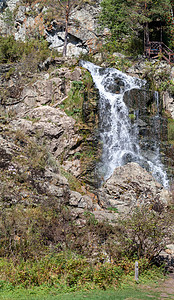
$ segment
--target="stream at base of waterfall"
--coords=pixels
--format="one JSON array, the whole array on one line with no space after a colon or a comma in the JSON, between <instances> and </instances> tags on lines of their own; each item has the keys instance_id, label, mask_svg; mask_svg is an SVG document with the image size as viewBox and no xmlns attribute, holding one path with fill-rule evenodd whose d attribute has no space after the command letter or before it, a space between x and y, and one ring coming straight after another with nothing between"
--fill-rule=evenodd
<instances>
[{"instance_id":1,"label":"stream at base of waterfall","mask_svg":"<svg viewBox=\"0 0 174 300\"><path fill-rule=\"evenodd\" d=\"M79 63L90 72L96 87L99 91L100 98L99 103L99 129L100 139L103 148L100 162L97 166L97 171L100 177L103 177L106 181L111 175L116 167L124 165L129 162L136 162L152 174L154 178L166 188L168 188L169 183L167 178L167 174L161 160L159 142L157 139L153 145L153 149L150 156L148 151L142 151L139 145L138 110L135 111L134 122L131 122L129 115L129 110L124 101L124 93L134 89L143 89L146 83L144 80L129 76L114 68L104 68L97 66L90 62L82 61ZM158 94L155 93L156 104L158 105ZM159 115L159 111L158 111L154 118L158 119Z\"/></svg>"}]
</instances>

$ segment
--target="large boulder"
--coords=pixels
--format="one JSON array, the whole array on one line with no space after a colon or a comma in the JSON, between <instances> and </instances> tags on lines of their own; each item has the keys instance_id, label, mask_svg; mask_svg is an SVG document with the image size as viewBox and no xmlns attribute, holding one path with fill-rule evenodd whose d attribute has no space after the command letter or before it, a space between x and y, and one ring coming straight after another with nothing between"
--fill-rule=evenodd
<instances>
[{"instance_id":1,"label":"large boulder","mask_svg":"<svg viewBox=\"0 0 174 300\"><path fill-rule=\"evenodd\" d=\"M144 204L151 205L154 210L159 210L166 205L170 197L170 195L168 191L164 189L162 185L157 182L146 170L141 167L136 163L132 162L120 167L116 168L113 174L103 185L99 190L98 196L99 200L99 204L104 208L116 208L120 212L129 212L131 208Z\"/></svg>"},{"instance_id":2,"label":"large boulder","mask_svg":"<svg viewBox=\"0 0 174 300\"><path fill-rule=\"evenodd\" d=\"M46 105L47 106L42 106L32 109L28 113L24 115L24 118L19 118L12 121L11 124L14 130L21 130L25 133L30 136L37 137L40 139L45 139L47 144L49 147L49 151L56 157L72 149L76 150L76 146L79 142L79 136L75 133L74 128L75 121L73 118L69 117L62 111L58 108L54 108Z\"/></svg>"},{"instance_id":3,"label":"large boulder","mask_svg":"<svg viewBox=\"0 0 174 300\"><path fill-rule=\"evenodd\" d=\"M86 193L82 196L79 192L71 191L69 185L68 180L62 175L58 161L49 155L45 162L45 164L39 165L39 155L38 150L35 144L32 145L35 147L35 155L27 156L27 148L24 149L23 144L16 145L17 139L14 144L7 135L6 138L0 137L0 207L8 207L12 205L21 204L27 206L32 204L37 206L41 204L59 207L61 205L67 205L73 208L81 209L82 211L87 210L91 210L93 207L92 197ZM11 137L14 135L11 131ZM27 138L29 143L29 135ZM33 162L37 158L36 163Z\"/></svg>"}]
</instances>

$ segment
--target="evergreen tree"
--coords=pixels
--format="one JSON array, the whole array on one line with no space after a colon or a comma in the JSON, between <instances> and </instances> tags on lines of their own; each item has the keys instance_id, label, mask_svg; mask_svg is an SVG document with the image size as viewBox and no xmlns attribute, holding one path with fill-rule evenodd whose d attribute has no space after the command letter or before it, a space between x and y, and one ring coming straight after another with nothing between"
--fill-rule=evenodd
<instances>
[{"instance_id":1,"label":"evergreen tree","mask_svg":"<svg viewBox=\"0 0 174 300\"><path fill-rule=\"evenodd\" d=\"M172 7L172 0L111 0L103 0L101 3L102 10L100 16L100 24L109 28L111 32L112 38L117 40L121 39L126 36L132 36L136 37L140 36L144 32L145 39L148 43L149 39L149 35L148 24L153 21L160 21L165 20L167 14L171 11Z\"/></svg>"}]
</instances>

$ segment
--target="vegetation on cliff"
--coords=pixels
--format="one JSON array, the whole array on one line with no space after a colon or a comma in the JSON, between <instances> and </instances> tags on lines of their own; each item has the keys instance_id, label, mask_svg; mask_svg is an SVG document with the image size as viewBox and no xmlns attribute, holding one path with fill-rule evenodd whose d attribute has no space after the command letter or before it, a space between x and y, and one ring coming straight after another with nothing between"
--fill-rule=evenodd
<instances>
[{"instance_id":1,"label":"vegetation on cliff","mask_svg":"<svg viewBox=\"0 0 174 300\"><path fill-rule=\"evenodd\" d=\"M119 220L114 226L110 225L106 222L101 223L96 220L92 213L86 211L80 220L80 226L69 208L64 206L58 209L52 203L50 208L47 205L34 207L32 206L25 207L21 205L16 205L10 208L3 208L0 219L1 235L0 261L1 279L2 287L5 281L13 286L31 287L45 285L51 287L55 287L62 292L69 290L89 289L99 287L105 289L111 286L117 287L122 277L134 272L134 264L135 260L139 259L139 270L142 276L149 268L153 267L153 259L157 255L164 245L165 238L169 236L169 230L173 214L169 209L167 214L162 212L160 215L146 208L136 209L130 217L123 221Z\"/></svg>"},{"instance_id":2,"label":"vegetation on cliff","mask_svg":"<svg viewBox=\"0 0 174 300\"><path fill-rule=\"evenodd\" d=\"M100 154L99 145L95 133L98 122L97 110L98 106L98 95L88 72L83 71L81 77L75 78L71 77L76 66L72 64L67 72L68 61L57 58L57 66L54 51L49 49L48 44L44 39L33 39L25 42L17 41L11 36L4 37L0 36L0 63L8 69L1 74L2 87L0 89L1 102L0 119L0 130L1 134L0 147L0 204L1 208L0 217L0 290L6 286L13 290L14 286L31 287L54 288L62 292L73 291L83 289L117 287L124 276L134 273L134 266L135 260L139 261L140 274L146 273L153 265L156 258L167 242L172 240L172 224L174 213L173 198L166 207L159 205L155 207L152 205L138 206L123 218L118 212L117 208L100 206L94 187L97 180L94 170L95 162ZM142 36L144 22L148 22L155 17L163 19L164 15L161 9L157 11L152 1L148 16L144 11L144 1L120 1L114 1L104 0L101 4L103 8L101 16L102 23L110 29L112 34L111 42L119 41L120 45L126 45L130 50L134 42L134 34L137 44ZM21 100L21 107L25 105L22 91L38 81L43 69L42 81L51 80L57 76L58 81L50 86L61 84L57 93L64 93L64 97L59 99L46 97L46 102L37 102L32 106L30 96L28 101L31 106L17 115L13 106L16 100ZM73 133L77 135L76 141L69 146L65 145L60 154L55 155L59 142L58 138L63 132L65 140L71 142L73 137L68 135L68 131L64 133L58 118L65 120L64 115L71 117L73 121L67 126L74 125ZM116 67L124 72L133 64L128 58L119 58L107 53L100 63L106 66ZM94 210L72 203L72 194L82 198L90 196ZM114 216L114 222L98 220L94 214L96 208L104 218L106 213ZM51 126L48 130L44 128L44 109L51 114L56 110L56 121L49 116L46 121ZM80 174L75 177L72 173L72 162L77 159L80 164ZM173 120L170 120L168 126L168 140L174 140ZM165 78L164 84L173 91L173 85L164 73L160 78ZM151 72L147 70L146 76L152 81L155 73L151 66ZM157 1L157 5L164 5L169 9L170 1ZM40 114L32 115L32 110L36 107L41 107ZM64 161L71 166L70 171L64 170ZM51 141L57 139L56 147L50 147ZM48 65L41 64L49 57ZM23 129L24 124L28 126L28 131ZM15 128L18 120L20 129ZM38 88L35 84L35 95ZM42 97L44 90L41 85ZM151 1L145 1L149 6ZM141 16L140 22L136 21ZM34 124L39 125L34 128Z\"/></svg>"},{"instance_id":3,"label":"vegetation on cliff","mask_svg":"<svg viewBox=\"0 0 174 300\"><path fill-rule=\"evenodd\" d=\"M145 37L148 42L149 38L149 31L148 24L154 21L164 21L168 18L166 33L168 32L170 36L173 24L171 17L171 11L173 2L169 0L162 0L154 1L148 0L128 1L124 0L120 1L116 0L103 0L101 3L102 10L99 18L101 26L109 28L111 33L110 41L116 48L126 50L130 53L134 52L139 53L143 53L143 42ZM160 39L161 36L155 37L155 31L151 30L150 34L153 38L152 40ZM173 45L172 38L168 43L172 47Z\"/></svg>"}]
</instances>

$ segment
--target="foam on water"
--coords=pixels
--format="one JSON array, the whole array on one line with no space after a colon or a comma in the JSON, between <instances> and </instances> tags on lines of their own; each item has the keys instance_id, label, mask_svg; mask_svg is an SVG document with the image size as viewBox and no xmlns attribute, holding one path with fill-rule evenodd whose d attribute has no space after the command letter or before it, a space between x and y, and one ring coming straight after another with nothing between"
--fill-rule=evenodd
<instances>
[{"instance_id":1,"label":"foam on water","mask_svg":"<svg viewBox=\"0 0 174 300\"><path fill-rule=\"evenodd\" d=\"M103 145L103 150L101 160L98 166L98 172L106 179L110 177L116 167L121 166L129 162L136 162L151 172L155 179L161 183L166 189L168 186L168 181L166 173L160 159L160 153L158 144L155 149L154 154L150 159L141 155L138 138L138 128L135 122L133 125L129 117L129 112L127 107L123 100L124 93L132 89L141 89L141 87L145 85L145 81L129 76L114 68L102 68L91 63L92 62L81 61L81 65L88 70L91 74L95 83L96 87L99 91L100 96L99 109L99 124L100 138ZM158 102L157 94L155 94L156 100Z\"/></svg>"}]
</instances>

